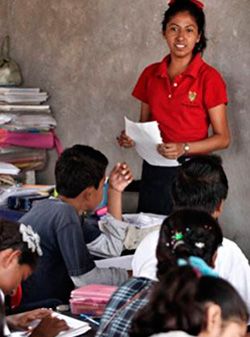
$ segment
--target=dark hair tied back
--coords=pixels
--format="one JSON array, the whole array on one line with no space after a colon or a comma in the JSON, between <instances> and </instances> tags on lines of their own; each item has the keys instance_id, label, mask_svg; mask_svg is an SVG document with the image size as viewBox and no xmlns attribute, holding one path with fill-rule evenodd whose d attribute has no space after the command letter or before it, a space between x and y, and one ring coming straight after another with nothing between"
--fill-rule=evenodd
<instances>
[{"instance_id":1,"label":"dark hair tied back","mask_svg":"<svg viewBox=\"0 0 250 337\"><path fill-rule=\"evenodd\" d=\"M206 317L207 303L216 303L221 309L222 320L225 322L232 320L236 320L240 322L247 323L249 317L245 303L234 288L226 281L220 278L208 276L197 277L196 273L190 266L180 267L169 267L168 272L163 277L155 286L151 294L149 303L139 310L132 322L130 337L146 337L154 334L176 330L184 331L193 336L197 336L207 325Z\"/></svg>"},{"instance_id":2,"label":"dark hair tied back","mask_svg":"<svg viewBox=\"0 0 250 337\"><path fill-rule=\"evenodd\" d=\"M211 215L204 211L189 209L183 209L175 212L165 219L161 227L159 239L156 252L158 261L157 268L157 277L160 279L168 270L170 266L176 266L178 258L187 259L191 256L196 256L202 258L208 265L212 266L213 256L222 242L222 232L218 223Z\"/></svg>"},{"instance_id":3,"label":"dark hair tied back","mask_svg":"<svg viewBox=\"0 0 250 337\"><path fill-rule=\"evenodd\" d=\"M174 0L169 3L170 7L165 11L164 16L162 23L162 30L164 34L167 27L168 22L177 14L181 12L188 12L194 19L198 27L198 32L200 35L200 40L196 44L193 51L193 55L195 55L199 52L203 52L205 50L207 43L207 39L205 35L205 25L206 27L205 15L203 11L203 7L201 2L197 0Z\"/></svg>"}]
</instances>

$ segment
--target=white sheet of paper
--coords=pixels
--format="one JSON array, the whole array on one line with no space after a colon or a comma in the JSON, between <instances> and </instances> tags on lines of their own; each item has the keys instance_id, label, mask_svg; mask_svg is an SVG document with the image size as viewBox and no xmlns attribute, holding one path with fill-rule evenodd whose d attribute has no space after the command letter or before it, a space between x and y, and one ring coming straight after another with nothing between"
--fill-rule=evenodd
<instances>
[{"instance_id":1,"label":"white sheet of paper","mask_svg":"<svg viewBox=\"0 0 250 337\"><path fill-rule=\"evenodd\" d=\"M152 165L159 166L174 167L180 165L178 161L165 158L158 153L157 148L158 144L162 143L162 140L158 124L156 121L151 122L137 123L134 122L125 117L125 132L130 138L134 140L136 150L140 156L142 158Z\"/></svg>"}]
</instances>

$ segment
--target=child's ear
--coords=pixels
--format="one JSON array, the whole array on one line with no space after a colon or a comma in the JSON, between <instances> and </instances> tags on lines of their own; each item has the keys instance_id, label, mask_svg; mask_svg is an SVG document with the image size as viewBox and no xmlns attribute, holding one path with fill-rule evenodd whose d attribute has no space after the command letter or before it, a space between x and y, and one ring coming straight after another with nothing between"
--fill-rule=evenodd
<instances>
[{"instance_id":1,"label":"child's ear","mask_svg":"<svg viewBox=\"0 0 250 337\"><path fill-rule=\"evenodd\" d=\"M223 212L224 202L223 200L219 202L216 207L212 215L215 219L218 219L222 213Z\"/></svg>"},{"instance_id":2,"label":"child's ear","mask_svg":"<svg viewBox=\"0 0 250 337\"><path fill-rule=\"evenodd\" d=\"M21 251L19 250L14 250L11 248L9 248L2 251L1 250L0 257L1 265L6 268L18 259L21 254Z\"/></svg>"},{"instance_id":3,"label":"child's ear","mask_svg":"<svg viewBox=\"0 0 250 337\"><path fill-rule=\"evenodd\" d=\"M222 322L221 313L221 309L219 305L212 303L208 305L207 312L207 324L206 329L205 329L208 334L208 336L212 335L210 336L216 335L217 330L219 333L221 326Z\"/></svg>"},{"instance_id":4,"label":"child's ear","mask_svg":"<svg viewBox=\"0 0 250 337\"><path fill-rule=\"evenodd\" d=\"M88 187L82 192L82 197L83 201L87 202L91 200L93 193L94 187L92 186Z\"/></svg>"}]
</instances>

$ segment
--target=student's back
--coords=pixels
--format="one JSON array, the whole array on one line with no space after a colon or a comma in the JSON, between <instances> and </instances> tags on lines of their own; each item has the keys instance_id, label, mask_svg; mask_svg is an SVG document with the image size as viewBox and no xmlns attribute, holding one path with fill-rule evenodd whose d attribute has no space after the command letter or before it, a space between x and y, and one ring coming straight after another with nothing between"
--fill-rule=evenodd
<instances>
[{"instance_id":1,"label":"student's back","mask_svg":"<svg viewBox=\"0 0 250 337\"><path fill-rule=\"evenodd\" d=\"M94 263L87 249L84 239L78 214L74 208L70 205L57 199L47 199L38 203L25 215L19 221L31 225L34 230L39 233L43 250L43 255L39 260L37 268L35 272L23 285L23 299L22 304L42 300L49 298L55 298L60 299L63 303L67 302L70 296L70 291L75 287L70 277L77 273L84 274L94 268Z\"/></svg>"},{"instance_id":2,"label":"student's back","mask_svg":"<svg viewBox=\"0 0 250 337\"><path fill-rule=\"evenodd\" d=\"M211 264L215 253L222 240L222 235L221 230L218 224L210 215L205 212L193 210L182 210L174 213L167 219L163 223L160 233L160 237L158 243L158 272L159 280L169 265L175 265L178 257L199 256ZM134 277L122 285L112 296L104 312L96 337L128 337L132 320L139 310L147 304L152 290L156 282L147 278L140 277L138 278ZM203 241L204 247L202 248L196 247L196 242Z\"/></svg>"},{"instance_id":3,"label":"student's back","mask_svg":"<svg viewBox=\"0 0 250 337\"><path fill-rule=\"evenodd\" d=\"M175 209L179 209L185 207L194 207L197 209L203 209L209 212L213 217L218 218L223 210L223 204L227 197L228 189L228 183L226 175L223 169L221 160L218 156L210 155L201 155L190 159L180 167L175 181L172 188L172 193ZM247 259L235 242L226 238L223 238L222 246L218 250L218 255L215 261L215 269L219 275L232 284L239 292L246 302L250 310L250 267ZM159 233L157 231L150 234L144 239L136 250L132 264L133 271L133 275L139 277L141 276L156 280L156 247Z\"/></svg>"},{"instance_id":4,"label":"student's back","mask_svg":"<svg viewBox=\"0 0 250 337\"><path fill-rule=\"evenodd\" d=\"M101 201L103 192L103 186L105 179L105 172L108 162L107 158L100 152L88 146L80 145L76 145L63 151L56 163L55 170L56 188L59 195L57 199L49 199L38 203L26 214L19 221L29 225L37 231L41 238L41 243L43 254L40 259L38 267L31 279L24 283L23 304L51 299L56 299L62 302L68 302L71 290L76 287L91 283L111 284L119 285L125 281L128 277L127 271L119 268L97 268L86 246L82 229L80 216L85 212L94 210Z\"/></svg>"},{"instance_id":5,"label":"student's back","mask_svg":"<svg viewBox=\"0 0 250 337\"><path fill-rule=\"evenodd\" d=\"M247 322L249 317L245 303L234 288L225 280L215 275L209 273L212 271L201 258L191 257L188 259L177 259L177 266L170 266L161 277L151 294L149 302L137 313L132 322L130 333L129 337L148 337L158 333L162 333L162 337L174 336L178 337L183 336L182 331L192 336L205 337L236 337L245 336Z\"/></svg>"}]
</instances>

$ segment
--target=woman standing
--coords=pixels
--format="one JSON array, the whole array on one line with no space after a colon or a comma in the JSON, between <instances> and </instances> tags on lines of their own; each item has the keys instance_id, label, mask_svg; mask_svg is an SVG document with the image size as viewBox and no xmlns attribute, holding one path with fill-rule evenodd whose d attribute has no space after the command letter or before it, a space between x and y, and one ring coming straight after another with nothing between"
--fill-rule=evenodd
<instances>
[{"instance_id":1,"label":"woman standing","mask_svg":"<svg viewBox=\"0 0 250 337\"><path fill-rule=\"evenodd\" d=\"M178 159L197 154L210 152L228 147L230 139L226 110L227 98L226 85L218 71L202 60L202 53L206 47L205 26L205 15L203 11L203 4L197 0L171 0L162 22L162 32L171 53L160 62L149 65L142 73L133 91L132 95L141 101L141 107L140 122L157 121L163 138L163 143L158 146L157 150L164 157L171 159ZM170 193L170 188L178 167L164 167L152 166L144 160L143 165L138 211L167 214L171 211L172 205ZM123 131L118 138L119 145L126 148L132 147L135 143ZM208 135L210 124L212 128L212 135Z\"/></svg>"}]
</instances>

